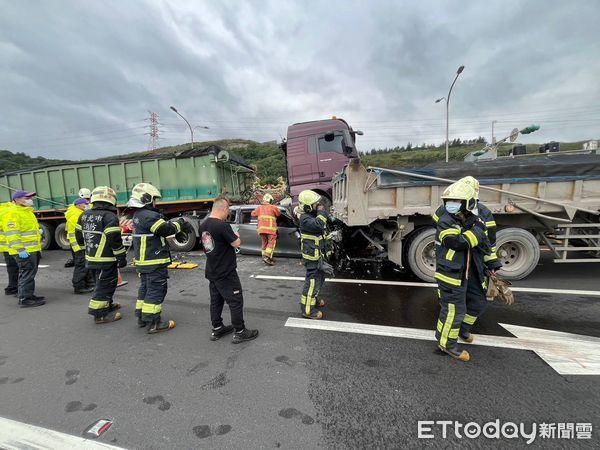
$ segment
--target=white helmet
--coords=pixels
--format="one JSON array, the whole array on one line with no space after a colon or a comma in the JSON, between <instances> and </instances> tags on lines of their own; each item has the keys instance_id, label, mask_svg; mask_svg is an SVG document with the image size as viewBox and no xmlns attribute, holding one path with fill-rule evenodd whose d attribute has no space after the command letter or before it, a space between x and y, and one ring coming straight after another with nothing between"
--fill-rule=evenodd
<instances>
[{"instance_id":1,"label":"white helmet","mask_svg":"<svg viewBox=\"0 0 600 450\"><path fill-rule=\"evenodd\" d=\"M81 188L78 193L79 198L84 198L89 200L91 197L91 192L89 189L85 188Z\"/></svg>"}]
</instances>

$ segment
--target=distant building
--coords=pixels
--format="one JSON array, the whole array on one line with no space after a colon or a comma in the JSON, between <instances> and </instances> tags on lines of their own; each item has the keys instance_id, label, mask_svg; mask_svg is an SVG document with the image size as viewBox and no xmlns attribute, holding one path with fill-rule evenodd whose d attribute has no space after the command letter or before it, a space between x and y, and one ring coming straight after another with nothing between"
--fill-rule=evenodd
<instances>
[{"instance_id":1,"label":"distant building","mask_svg":"<svg viewBox=\"0 0 600 450\"><path fill-rule=\"evenodd\" d=\"M598 140L592 140L583 144L583 149L586 150L597 150L598 148Z\"/></svg>"}]
</instances>

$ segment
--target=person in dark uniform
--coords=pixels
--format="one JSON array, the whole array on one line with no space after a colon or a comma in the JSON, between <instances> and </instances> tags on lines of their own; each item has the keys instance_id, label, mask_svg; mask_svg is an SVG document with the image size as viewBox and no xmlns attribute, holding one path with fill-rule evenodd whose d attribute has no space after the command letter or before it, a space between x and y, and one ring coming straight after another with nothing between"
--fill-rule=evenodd
<instances>
[{"instance_id":1,"label":"person in dark uniform","mask_svg":"<svg viewBox=\"0 0 600 450\"><path fill-rule=\"evenodd\" d=\"M238 275L235 249L240 247L241 243L240 238L226 221L229 213L229 203L227 199L221 197L214 201L210 215L200 226L202 245L207 258L205 272L205 276L209 281L210 303L210 310L212 326L211 340L215 341L234 331L232 342L236 344L257 338L259 331L245 328L243 312L243 295L241 283ZM225 303L229 305L232 325L223 325L222 312Z\"/></svg>"},{"instance_id":2,"label":"person in dark uniform","mask_svg":"<svg viewBox=\"0 0 600 450\"><path fill-rule=\"evenodd\" d=\"M92 208L83 212L76 227L76 238L79 246L85 246L86 268L94 271L96 283L88 308L88 314L92 315L96 324L103 324L113 322L121 319L121 314L117 311L121 305L113 302L113 298L118 282L118 268L126 267L126 250L122 243L121 230L117 213L116 202L117 198L114 190L107 186L98 186L92 192L91 200L93 204Z\"/></svg>"},{"instance_id":3,"label":"person in dark uniform","mask_svg":"<svg viewBox=\"0 0 600 450\"><path fill-rule=\"evenodd\" d=\"M154 186L148 183L139 183L133 188L131 198L127 205L135 210L133 217L133 244L136 269L141 280L136 305L136 314L139 326L144 327L148 325L148 333L152 334L169 330L175 327L175 320L161 321L161 315L163 308L163 302L167 293L168 267L171 262L170 249L165 237L179 233L192 231L191 225L181 217L175 222L168 222L156 208L156 201L162 197L160 191Z\"/></svg>"}]
</instances>

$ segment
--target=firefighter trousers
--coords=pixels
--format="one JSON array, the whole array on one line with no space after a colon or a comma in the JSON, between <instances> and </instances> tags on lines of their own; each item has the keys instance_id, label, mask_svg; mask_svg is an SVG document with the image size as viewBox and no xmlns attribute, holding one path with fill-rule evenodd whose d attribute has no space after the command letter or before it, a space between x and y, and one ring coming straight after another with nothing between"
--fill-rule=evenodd
<instances>
[{"instance_id":1,"label":"firefighter trousers","mask_svg":"<svg viewBox=\"0 0 600 450\"><path fill-rule=\"evenodd\" d=\"M216 280L209 280L210 304L211 321L213 328L217 328L223 325L222 313L225 302L227 303L230 309L232 325L236 331L241 331L245 328L243 313L243 293L241 284L237 272L233 271L224 278Z\"/></svg>"},{"instance_id":2,"label":"firefighter trousers","mask_svg":"<svg viewBox=\"0 0 600 450\"><path fill-rule=\"evenodd\" d=\"M136 304L136 310L135 315L146 323L150 323L160 321L160 317L162 312L162 306L168 290L168 279L169 277L167 268L157 268L146 272L139 272L140 282L140 286L138 290L138 298Z\"/></svg>"},{"instance_id":3,"label":"firefighter trousers","mask_svg":"<svg viewBox=\"0 0 600 450\"><path fill-rule=\"evenodd\" d=\"M75 292L83 290L94 285L94 274L90 270L86 268L85 253L84 249L76 252L72 252L73 260L74 263L73 270L72 284Z\"/></svg>"},{"instance_id":4,"label":"firefighter trousers","mask_svg":"<svg viewBox=\"0 0 600 450\"><path fill-rule=\"evenodd\" d=\"M38 268L40 256L40 252L31 252L28 258L20 258L19 256L15 256L14 258L18 266L18 297L20 300L33 299L35 288L35 278Z\"/></svg>"},{"instance_id":5,"label":"firefighter trousers","mask_svg":"<svg viewBox=\"0 0 600 450\"><path fill-rule=\"evenodd\" d=\"M325 280L325 272L318 269L318 262L309 261L311 262L305 262L306 269L306 273L300 304L301 312L305 315L313 315L317 297Z\"/></svg>"},{"instance_id":6,"label":"firefighter trousers","mask_svg":"<svg viewBox=\"0 0 600 450\"><path fill-rule=\"evenodd\" d=\"M4 252L4 259L6 264L6 268L8 276L8 284L5 288L5 294L8 295L17 294L18 290L19 267L16 261L15 257L11 256L8 252Z\"/></svg>"},{"instance_id":7,"label":"firefighter trousers","mask_svg":"<svg viewBox=\"0 0 600 450\"><path fill-rule=\"evenodd\" d=\"M118 278L118 271L117 264L116 262L101 269L94 269L95 282L95 286L92 298L89 303L88 314L92 315L96 317L102 317L112 310L111 309L114 294L117 286Z\"/></svg>"},{"instance_id":8,"label":"firefighter trousers","mask_svg":"<svg viewBox=\"0 0 600 450\"><path fill-rule=\"evenodd\" d=\"M273 234L264 234L260 233L261 243L261 252L263 257L267 257L271 259L273 258L275 248L277 239L277 235Z\"/></svg>"},{"instance_id":9,"label":"firefighter trousers","mask_svg":"<svg viewBox=\"0 0 600 450\"><path fill-rule=\"evenodd\" d=\"M487 302L484 290L484 284L481 280L476 269L472 268L467 281L463 281L463 286L457 287L439 283L440 311L436 329L436 338L441 347L452 349L456 347L459 334L467 334L471 329L478 317L482 315L487 306Z\"/></svg>"}]
</instances>

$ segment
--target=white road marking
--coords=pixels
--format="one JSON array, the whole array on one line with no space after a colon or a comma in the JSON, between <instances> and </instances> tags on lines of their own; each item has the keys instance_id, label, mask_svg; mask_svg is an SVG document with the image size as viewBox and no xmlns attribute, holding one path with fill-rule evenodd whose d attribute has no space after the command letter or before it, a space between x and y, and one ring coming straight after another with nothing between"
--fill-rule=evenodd
<instances>
[{"instance_id":1,"label":"white road marking","mask_svg":"<svg viewBox=\"0 0 600 450\"><path fill-rule=\"evenodd\" d=\"M326 278L325 282L337 283L375 285L404 286L438 288L437 283L413 282L374 280L346 279L333 278ZM600 291L586 290L554 289L539 288L517 287L511 287L512 292L519 292L540 293L569 295L588 296L600 296ZM266 279L288 281L304 281L304 277L279 276L263 275L252 275L251 277L258 279Z\"/></svg>"},{"instance_id":2,"label":"white road marking","mask_svg":"<svg viewBox=\"0 0 600 450\"><path fill-rule=\"evenodd\" d=\"M48 429L0 417L0 448L8 450L39 449L48 449L103 450L107 449L120 450L121 448L98 441L83 438Z\"/></svg>"},{"instance_id":3,"label":"white road marking","mask_svg":"<svg viewBox=\"0 0 600 450\"><path fill-rule=\"evenodd\" d=\"M473 345L489 346L533 351L557 372L562 375L600 375L600 338L554 331L507 324L499 324L517 337L507 337L483 335L476 335ZM422 340L435 341L434 330L385 326L345 322L302 319L289 317L285 325L289 327L374 335Z\"/></svg>"},{"instance_id":4,"label":"white road marking","mask_svg":"<svg viewBox=\"0 0 600 450\"><path fill-rule=\"evenodd\" d=\"M38 268L47 268L50 266L48 265L38 265ZM2 266L6 267L6 264L4 263L0 263L0 266Z\"/></svg>"}]
</instances>

